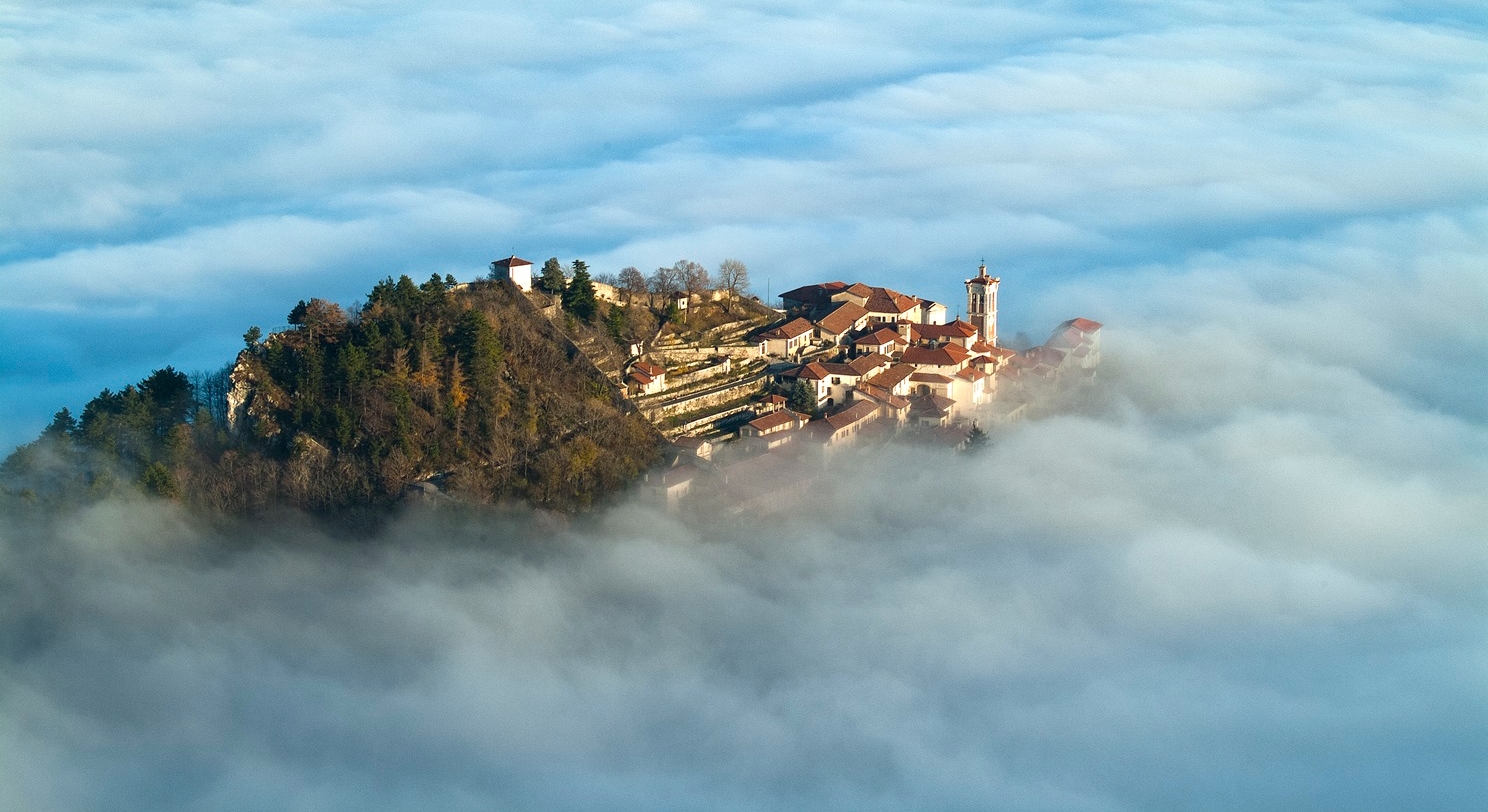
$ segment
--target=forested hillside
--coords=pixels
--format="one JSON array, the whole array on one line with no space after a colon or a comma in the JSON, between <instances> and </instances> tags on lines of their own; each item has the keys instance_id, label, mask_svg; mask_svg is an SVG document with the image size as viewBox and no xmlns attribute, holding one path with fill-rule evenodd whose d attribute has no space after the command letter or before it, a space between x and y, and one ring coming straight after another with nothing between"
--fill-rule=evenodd
<instances>
[{"instance_id":1,"label":"forested hillside","mask_svg":"<svg viewBox=\"0 0 1488 812\"><path fill-rule=\"evenodd\" d=\"M76 416L64 408L37 441L18 449L0 468L6 490L30 500L67 502L97 498L134 486L208 510L242 515L282 504L324 515L386 507L413 481L433 481L450 494L478 503L513 499L559 509L582 508L625 486L657 458L660 438L646 420L626 410L624 402L599 372L516 289L490 280L462 286L436 276L420 286L406 277L381 281L352 313L319 299L299 303L289 315L289 329L263 337L255 327L245 335L246 346L234 364L213 375L188 376L168 367L119 392L105 390Z\"/></svg>"}]
</instances>

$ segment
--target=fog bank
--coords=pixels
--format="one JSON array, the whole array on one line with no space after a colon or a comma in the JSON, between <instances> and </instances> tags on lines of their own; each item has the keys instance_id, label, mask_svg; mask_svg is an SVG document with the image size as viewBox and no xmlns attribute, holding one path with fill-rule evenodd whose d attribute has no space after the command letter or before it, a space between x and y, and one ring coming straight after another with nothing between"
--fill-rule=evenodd
<instances>
[{"instance_id":1,"label":"fog bank","mask_svg":"<svg viewBox=\"0 0 1488 812\"><path fill-rule=\"evenodd\" d=\"M248 539L204 530L160 503L105 504L47 524L0 523L0 807L22 809L1047 809L1051 810L1476 808L1487 789L1488 437L1479 397L1488 368L1482 219L1382 221L1365 237L1346 231L1150 269L1118 284L1085 283L1051 294L1049 305L1106 322L1101 382L1073 412L1000 430L975 458L895 448L864 451L824 486L816 505L788 516L732 522L684 521L629 503L566 527L540 520L411 515L374 541L330 541L293 525L254 528Z\"/></svg>"}]
</instances>

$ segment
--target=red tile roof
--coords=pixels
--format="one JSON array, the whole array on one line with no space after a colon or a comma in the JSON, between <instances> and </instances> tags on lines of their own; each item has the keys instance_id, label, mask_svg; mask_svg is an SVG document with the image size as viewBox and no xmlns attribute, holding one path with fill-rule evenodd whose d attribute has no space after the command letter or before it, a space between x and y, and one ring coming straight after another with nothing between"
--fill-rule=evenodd
<instances>
[{"instance_id":1,"label":"red tile roof","mask_svg":"<svg viewBox=\"0 0 1488 812\"><path fill-rule=\"evenodd\" d=\"M894 361L889 356L876 352L857 357L849 362L848 366L852 367L858 375L868 375L881 368L891 365Z\"/></svg>"},{"instance_id":2,"label":"red tile roof","mask_svg":"<svg viewBox=\"0 0 1488 812\"><path fill-rule=\"evenodd\" d=\"M781 299L813 305L818 305L828 302L832 294L846 288L846 283L836 281L832 282L807 285L780 294Z\"/></svg>"},{"instance_id":3,"label":"red tile roof","mask_svg":"<svg viewBox=\"0 0 1488 812\"><path fill-rule=\"evenodd\" d=\"M908 347L901 355L901 362L921 366L928 365L939 366L959 366L970 358L970 353L958 345L952 344L948 344L937 347Z\"/></svg>"},{"instance_id":4,"label":"red tile roof","mask_svg":"<svg viewBox=\"0 0 1488 812\"><path fill-rule=\"evenodd\" d=\"M763 434L776 430L786 425L794 424L797 419L794 413L787 410L780 410L751 420L746 424Z\"/></svg>"},{"instance_id":5,"label":"red tile roof","mask_svg":"<svg viewBox=\"0 0 1488 812\"><path fill-rule=\"evenodd\" d=\"M932 383L949 384L954 382L953 378L936 373L927 373L917 372L909 376L910 382L925 383Z\"/></svg>"},{"instance_id":6,"label":"red tile roof","mask_svg":"<svg viewBox=\"0 0 1488 812\"><path fill-rule=\"evenodd\" d=\"M839 335L855 328L859 320L867 316L868 312L864 307L852 302L844 302L826 316L818 320L817 324L824 333Z\"/></svg>"},{"instance_id":7,"label":"red tile roof","mask_svg":"<svg viewBox=\"0 0 1488 812\"><path fill-rule=\"evenodd\" d=\"M893 394L889 389L866 382L860 382L856 389L857 394L885 404L896 410L902 410L908 408L910 404L909 399Z\"/></svg>"},{"instance_id":8,"label":"red tile roof","mask_svg":"<svg viewBox=\"0 0 1488 812\"><path fill-rule=\"evenodd\" d=\"M783 373L783 377L792 377L803 380L823 380L830 374L821 362L814 361Z\"/></svg>"},{"instance_id":9,"label":"red tile roof","mask_svg":"<svg viewBox=\"0 0 1488 812\"><path fill-rule=\"evenodd\" d=\"M665 374L665 368L660 366L643 361L638 361L633 364L633 370L653 378L658 377Z\"/></svg>"},{"instance_id":10,"label":"red tile roof","mask_svg":"<svg viewBox=\"0 0 1488 812\"><path fill-rule=\"evenodd\" d=\"M1062 327L1071 326L1082 332L1088 333L1096 331L1102 328L1102 324L1086 318L1076 318L1059 325Z\"/></svg>"},{"instance_id":11,"label":"red tile roof","mask_svg":"<svg viewBox=\"0 0 1488 812\"><path fill-rule=\"evenodd\" d=\"M825 371L831 375L853 377L858 377L862 374L852 365L846 363L826 362L821 362L820 365Z\"/></svg>"},{"instance_id":12,"label":"red tile roof","mask_svg":"<svg viewBox=\"0 0 1488 812\"><path fill-rule=\"evenodd\" d=\"M923 339L932 339L936 340L955 337L962 338L969 338L978 334L977 328L967 322L958 319L944 325L937 325L925 324L917 326L919 334Z\"/></svg>"},{"instance_id":13,"label":"red tile roof","mask_svg":"<svg viewBox=\"0 0 1488 812\"><path fill-rule=\"evenodd\" d=\"M942 417L948 415L955 406L955 401L938 395L926 395L916 397L911 400L911 412L924 412L928 411Z\"/></svg>"},{"instance_id":14,"label":"red tile roof","mask_svg":"<svg viewBox=\"0 0 1488 812\"><path fill-rule=\"evenodd\" d=\"M876 346L880 346L897 342L902 342L902 339L896 331L885 327L863 336L854 341L854 345Z\"/></svg>"},{"instance_id":15,"label":"red tile roof","mask_svg":"<svg viewBox=\"0 0 1488 812\"><path fill-rule=\"evenodd\" d=\"M914 298L886 288L874 287L865 306L869 312L898 315L905 313L918 306L918 300Z\"/></svg>"},{"instance_id":16,"label":"red tile roof","mask_svg":"<svg viewBox=\"0 0 1488 812\"><path fill-rule=\"evenodd\" d=\"M915 367L901 363L894 365L888 369L868 379L870 383L892 390L897 385L915 373Z\"/></svg>"},{"instance_id":17,"label":"red tile roof","mask_svg":"<svg viewBox=\"0 0 1488 812\"><path fill-rule=\"evenodd\" d=\"M879 408L878 404L867 401L858 401L844 410L825 418L825 422L834 432L858 422L875 417Z\"/></svg>"},{"instance_id":18,"label":"red tile roof","mask_svg":"<svg viewBox=\"0 0 1488 812\"><path fill-rule=\"evenodd\" d=\"M808 320L798 317L789 322L770 329L760 334L760 339L785 340L792 339L813 331L814 327Z\"/></svg>"}]
</instances>

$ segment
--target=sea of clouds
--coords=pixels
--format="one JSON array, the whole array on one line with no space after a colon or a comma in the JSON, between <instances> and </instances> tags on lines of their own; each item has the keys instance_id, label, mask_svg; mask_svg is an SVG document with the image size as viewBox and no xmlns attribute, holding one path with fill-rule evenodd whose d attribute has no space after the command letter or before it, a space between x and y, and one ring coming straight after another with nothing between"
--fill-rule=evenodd
<instances>
[{"instance_id":1,"label":"sea of clouds","mask_svg":"<svg viewBox=\"0 0 1488 812\"><path fill-rule=\"evenodd\" d=\"M0 441L30 439L54 411L167 364L206 369L229 359L246 325L277 326L295 299L316 295L351 303L385 273L478 275L495 255L584 257L599 271L739 256L772 291L823 278L860 278L960 304L960 282L983 256L1003 278L1003 329L1041 338L1056 321L1080 314L1105 323L1100 382L1067 413L998 430L987 453L971 458L894 448L865 450L831 477L811 510L734 522L664 516L637 499L567 525L542 518L411 514L372 540L330 539L293 520L235 530L208 528L159 502L116 502L52 519L0 516L0 809L87 809L1476 809L1488 790L1488 21L1477 3L806 4L173 3L8 8L0 32L1 106L0 183Z\"/></svg>"},{"instance_id":2,"label":"sea of clouds","mask_svg":"<svg viewBox=\"0 0 1488 812\"><path fill-rule=\"evenodd\" d=\"M808 505L779 516L723 520L667 516L638 498L574 522L442 512L409 514L374 539L334 540L293 522L211 531L159 502L110 503L48 522L0 522L0 807L20 809L766 809L1317 810L1476 809L1488 786L1488 429L1481 411L1485 367L1481 223L1431 219L1373 229L1373 254L1352 234L1256 249L1266 261L1228 256L1117 285L1081 281L1066 296L1107 302L1122 322L1106 329L1101 379L1066 413L997 430L982 455L882 446L839 461Z\"/></svg>"}]
</instances>

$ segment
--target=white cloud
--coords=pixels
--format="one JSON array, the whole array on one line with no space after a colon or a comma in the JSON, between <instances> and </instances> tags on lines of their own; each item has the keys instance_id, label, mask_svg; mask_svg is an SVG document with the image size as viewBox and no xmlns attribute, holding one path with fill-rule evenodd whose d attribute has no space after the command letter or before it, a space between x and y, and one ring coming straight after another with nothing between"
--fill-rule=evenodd
<instances>
[{"instance_id":1,"label":"white cloud","mask_svg":"<svg viewBox=\"0 0 1488 812\"><path fill-rule=\"evenodd\" d=\"M1074 412L997 431L990 451L974 459L899 448L866 451L824 484L814 509L741 521L666 517L632 503L557 529L545 518L412 516L373 542L329 542L303 527L258 525L247 548L148 504L105 505L47 526L6 522L0 540L0 678L12 710L0 719L0 783L22 805L95 806L148 794L156 808L323 808L532 807L889 808L1181 809L1194 807L1387 808L1409 801L1465 810L1475 803L1482 688L1488 429L1414 393L1469 389L1453 376L1433 387L1368 368L1411 364L1410 350L1384 359L1335 354L1331 343L1277 340L1307 331L1320 312L1344 326L1367 321L1379 293L1325 262L1280 279L1240 254L1199 267L1074 288L1108 304L1102 380ZM1420 331L1470 290L1439 275L1469 240L1433 254L1381 256L1375 280L1391 290L1401 334ZM1413 233L1451 233L1439 223L1408 222L1374 230L1379 246L1411 246ZM1262 251L1260 258L1329 254L1324 240ZM1210 330L1181 316L1240 309ZM1483 369L1488 347L1478 345L1470 366Z\"/></svg>"},{"instance_id":2,"label":"white cloud","mask_svg":"<svg viewBox=\"0 0 1488 812\"><path fill-rule=\"evenodd\" d=\"M290 528L245 553L148 506L107 506L54 528L2 523L0 558L0 807L102 808L126 798L157 808L737 808L1320 809L1473 808L1481 771L1488 371L1484 29L1473 5L1151 3L1106 10L1068 4L425 4L268 3L14 10L0 48L6 67L0 179L0 440L26 441L56 408L169 363L228 358L248 324L274 322L299 297L352 298L384 274L481 273L494 254L585 256L600 270L739 256L776 292L811 279L859 277L960 304L960 281L983 256L1004 276L1004 328L1036 334L1076 313L1107 323L1103 386L1080 410L1007 431L979 462L867 455L824 516L719 528L625 507L535 545L523 524L407 524L357 553Z\"/></svg>"}]
</instances>

